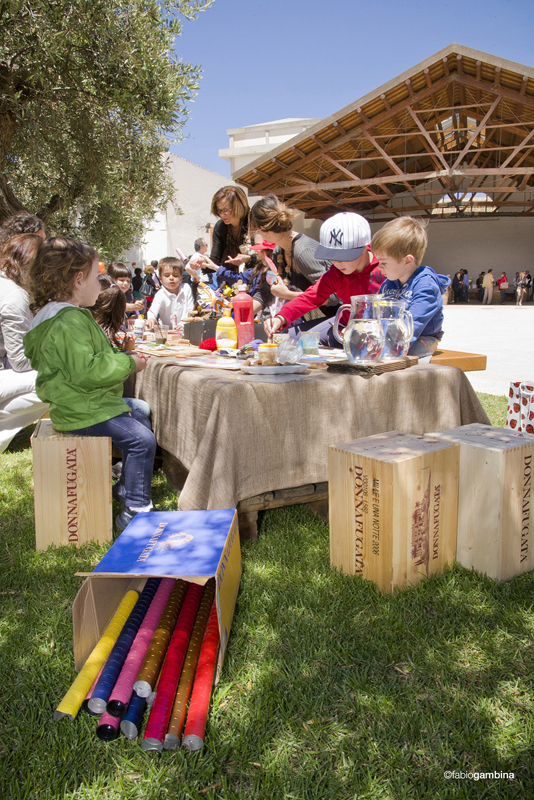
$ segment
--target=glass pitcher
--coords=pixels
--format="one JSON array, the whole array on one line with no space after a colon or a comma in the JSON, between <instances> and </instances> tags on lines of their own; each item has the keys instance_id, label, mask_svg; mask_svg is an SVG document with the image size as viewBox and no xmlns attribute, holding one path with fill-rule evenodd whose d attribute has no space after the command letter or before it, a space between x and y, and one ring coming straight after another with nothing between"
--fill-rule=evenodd
<instances>
[{"instance_id":1,"label":"glass pitcher","mask_svg":"<svg viewBox=\"0 0 534 800\"><path fill-rule=\"evenodd\" d=\"M413 318L411 313L406 310L406 301L390 299L386 297L378 296L381 323L384 333L384 347L381 359L388 361L403 357L407 353L413 333Z\"/></svg>"},{"instance_id":2,"label":"glass pitcher","mask_svg":"<svg viewBox=\"0 0 534 800\"><path fill-rule=\"evenodd\" d=\"M374 363L380 359L384 345L384 334L380 319L380 314L377 295L360 295L351 297L351 303L340 306L337 312L333 325L333 333L335 338L342 343L348 359L351 363ZM339 330L339 321L342 313L349 309L349 319L342 333Z\"/></svg>"}]
</instances>

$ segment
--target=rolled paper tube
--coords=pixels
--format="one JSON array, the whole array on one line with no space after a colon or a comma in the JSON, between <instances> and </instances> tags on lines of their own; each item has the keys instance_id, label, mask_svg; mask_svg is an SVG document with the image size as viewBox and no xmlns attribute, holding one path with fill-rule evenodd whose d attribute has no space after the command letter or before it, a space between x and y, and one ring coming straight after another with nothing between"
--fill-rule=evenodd
<instances>
[{"instance_id":1,"label":"rolled paper tube","mask_svg":"<svg viewBox=\"0 0 534 800\"><path fill-rule=\"evenodd\" d=\"M213 604L203 640L198 662L184 734L182 746L190 751L197 751L202 747L216 665L219 642L219 630L216 604Z\"/></svg>"},{"instance_id":2,"label":"rolled paper tube","mask_svg":"<svg viewBox=\"0 0 534 800\"><path fill-rule=\"evenodd\" d=\"M97 684L88 703L88 707L93 713L106 711L106 705L123 665L130 648L159 585L161 579L155 578L149 578L146 582L145 586L110 654Z\"/></svg>"},{"instance_id":3,"label":"rolled paper tube","mask_svg":"<svg viewBox=\"0 0 534 800\"><path fill-rule=\"evenodd\" d=\"M98 738L104 741L111 741L117 738L119 732L120 722L118 718L112 716L105 712L100 718L96 731L96 734Z\"/></svg>"},{"instance_id":4,"label":"rolled paper tube","mask_svg":"<svg viewBox=\"0 0 534 800\"><path fill-rule=\"evenodd\" d=\"M73 720L76 716L94 681L109 655L139 596L138 592L132 590L127 592L99 641L89 656L80 672L54 713L54 719L58 720L66 716Z\"/></svg>"},{"instance_id":5,"label":"rolled paper tube","mask_svg":"<svg viewBox=\"0 0 534 800\"><path fill-rule=\"evenodd\" d=\"M155 700L150 712L141 746L145 750L162 750L165 736L178 684L188 645L203 592L203 587L196 584L190 584L172 636L162 669Z\"/></svg>"},{"instance_id":6,"label":"rolled paper tube","mask_svg":"<svg viewBox=\"0 0 534 800\"><path fill-rule=\"evenodd\" d=\"M164 741L164 749L173 749L179 746L185 720L187 704L191 693L195 671L206 626L214 600L215 592L215 586L214 581L210 581L205 588L195 622L173 706L167 732Z\"/></svg>"},{"instance_id":7,"label":"rolled paper tube","mask_svg":"<svg viewBox=\"0 0 534 800\"><path fill-rule=\"evenodd\" d=\"M107 712L114 716L122 717L126 712L133 690L133 686L159 621L175 584L175 579L165 577L161 581L148 610L141 624L124 663L107 705Z\"/></svg>"},{"instance_id":8,"label":"rolled paper tube","mask_svg":"<svg viewBox=\"0 0 534 800\"><path fill-rule=\"evenodd\" d=\"M85 699L82 705L83 710L84 710L90 714L93 714L90 709L88 705L88 701L89 701L101 675L103 667L100 670L87 694Z\"/></svg>"},{"instance_id":9,"label":"rolled paper tube","mask_svg":"<svg viewBox=\"0 0 534 800\"><path fill-rule=\"evenodd\" d=\"M177 618L187 591L189 584L182 580L178 580L172 592L153 637L134 685L134 691L141 697L148 697L156 683L164 658L167 647L176 623Z\"/></svg>"},{"instance_id":10,"label":"rolled paper tube","mask_svg":"<svg viewBox=\"0 0 534 800\"><path fill-rule=\"evenodd\" d=\"M132 696L126 713L120 721L120 728L125 737L129 739L136 738L139 734L143 715L147 705L146 699L140 697L134 692Z\"/></svg>"}]
</instances>

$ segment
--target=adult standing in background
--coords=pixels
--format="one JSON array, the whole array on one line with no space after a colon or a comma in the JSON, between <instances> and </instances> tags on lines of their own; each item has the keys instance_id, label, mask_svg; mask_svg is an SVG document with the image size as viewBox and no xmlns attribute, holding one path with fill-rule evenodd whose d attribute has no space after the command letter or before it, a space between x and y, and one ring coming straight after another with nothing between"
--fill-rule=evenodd
<instances>
[{"instance_id":1,"label":"adult standing in background","mask_svg":"<svg viewBox=\"0 0 534 800\"><path fill-rule=\"evenodd\" d=\"M494 278L492 268L486 274L483 279L483 284L484 291L483 304L491 304L493 295Z\"/></svg>"},{"instance_id":2,"label":"adult standing in background","mask_svg":"<svg viewBox=\"0 0 534 800\"><path fill-rule=\"evenodd\" d=\"M204 265L217 271L217 277L219 281L224 280L224 268L230 266L239 270L247 266L251 267L254 260L248 252L250 243L249 232L249 208L247 196L239 186L226 186L217 191L212 199L211 213L218 218L213 230L212 249L209 258L204 255Z\"/></svg>"},{"instance_id":3,"label":"adult standing in background","mask_svg":"<svg viewBox=\"0 0 534 800\"><path fill-rule=\"evenodd\" d=\"M476 286L478 290L478 301L481 302L483 301L484 291L483 284L483 280L485 275L485 271L481 271L476 281Z\"/></svg>"},{"instance_id":4,"label":"adult standing in background","mask_svg":"<svg viewBox=\"0 0 534 800\"><path fill-rule=\"evenodd\" d=\"M505 272L502 272L500 278L496 280L499 287L501 298L501 304L505 304L505 293L509 286L507 277Z\"/></svg>"}]
</instances>

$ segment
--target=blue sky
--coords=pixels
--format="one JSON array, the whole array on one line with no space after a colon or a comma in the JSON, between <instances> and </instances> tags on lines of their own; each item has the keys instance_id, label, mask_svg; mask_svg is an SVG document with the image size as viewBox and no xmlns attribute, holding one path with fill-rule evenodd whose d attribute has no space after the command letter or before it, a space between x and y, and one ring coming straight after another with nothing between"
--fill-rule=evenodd
<instances>
[{"instance_id":1,"label":"blue sky","mask_svg":"<svg viewBox=\"0 0 534 800\"><path fill-rule=\"evenodd\" d=\"M230 164L218 156L218 150L228 146L227 129L290 117L325 118L449 44L455 42L534 67L534 0L443 0L439 3L420 0L379 0L369 3L352 0L216 0L195 22L184 21L183 33L176 43L177 52L183 60L202 65L203 74L198 95L190 106L190 118L184 130L185 139L170 149L178 155L228 177Z\"/></svg>"}]
</instances>

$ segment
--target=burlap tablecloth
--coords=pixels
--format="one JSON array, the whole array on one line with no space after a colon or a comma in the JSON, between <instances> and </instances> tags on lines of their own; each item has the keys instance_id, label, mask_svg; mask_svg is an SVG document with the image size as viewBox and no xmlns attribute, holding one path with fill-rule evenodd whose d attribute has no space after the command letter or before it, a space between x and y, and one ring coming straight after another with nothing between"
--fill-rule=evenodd
<instances>
[{"instance_id":1,"label":"burlap tablecloth","mask_svg":"<svg viewBox=\"0 0 534 800\"><path fill-rule=\"evenodd\" d=\"M269 491L327 481L327 446L390 430L420 434L476 422L489 424L489 420L467 378L459 369L439 366L421 365L401 371L367 377L315 371L311 380L278 384L236 381L237 373L213 369L182 367L151 358L140 382L137 394L151 405L154 430L159 444L177 458L189 472L179 499L179 507L184 510L197 509L234 508L240 500Z\"/></svg>"}]
</instances>

